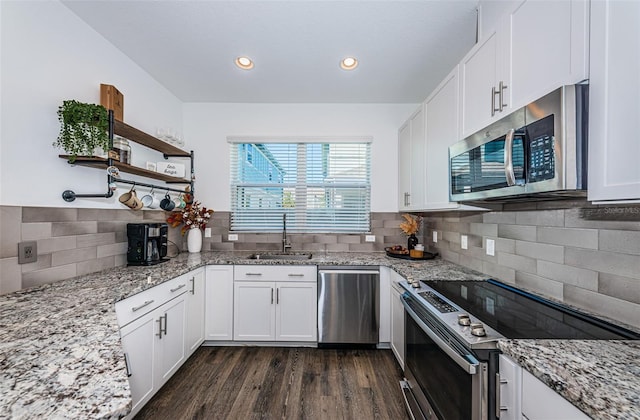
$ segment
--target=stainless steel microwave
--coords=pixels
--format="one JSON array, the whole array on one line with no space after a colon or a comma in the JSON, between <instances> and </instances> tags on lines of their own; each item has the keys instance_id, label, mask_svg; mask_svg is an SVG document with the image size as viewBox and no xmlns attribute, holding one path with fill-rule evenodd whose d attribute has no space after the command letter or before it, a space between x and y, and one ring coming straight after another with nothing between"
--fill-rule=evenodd
<instances>
[{"instance_id":1,"label":"stainless steel microwave","mask_svg":"<svg viewBox=\"0 0 640 420\"><path fill-rule=\"evenodd\" d=\"M588 101L588 85L571 85L562 87L516 111L486 128L449 147L449 177L451 201L501 201L546 199L586 196Z\"/></svg>"}]
</instances>

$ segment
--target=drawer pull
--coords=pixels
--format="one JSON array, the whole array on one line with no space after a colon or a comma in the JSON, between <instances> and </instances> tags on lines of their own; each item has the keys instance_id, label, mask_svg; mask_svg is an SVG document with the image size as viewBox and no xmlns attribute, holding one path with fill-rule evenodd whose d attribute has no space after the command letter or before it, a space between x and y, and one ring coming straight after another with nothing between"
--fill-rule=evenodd
<instances>
[{"instance_id":1,"label":"drawer pull","mask_svg":"<svg viewBox=\"0 0 640 420\"><path fill-rule=\"evenodd\" d=\"M306 275L302 274L296 273L292 273L287 275L290 277L303 277Z\"/></svg>"},{"instance_id":2,"label":"drawer pull","mask_svg":"<svg viewBox=\"0 0 640 420\"><path fill-rule=\"evenodd\" d=\"M262 273L254 273L248 272L250 273L246 273L247 276L262 276Z\"/></svg>"},{"instance_id":3,"label":"drawer pull","mask_svg":"<svg viewBox=\"0 0 640 420\"><path fill-rule=\"evenodd\" d=\"M129 377L133 376L132 375L130 364L128 357L128 355L126 352L124 353L125 365L128 378Z\"/></svg>"},{"instance_id":4,"label":"drawer pull","mask_svg":"<svg viewBox=\"0 0 640 420\"><path fill-rule=\"evenodd\" d=\"M132 312L135 312L153 303L155 301L153 300L148 300L150 301L146 301L142 304L138 306L134 307L131 308Z\"/></svg>"},{"instance_id":5,"label":"drawer pull","mask_svg":"<svg viewBox=\"0 0 640 420\"><path fill-rule=\"evenodd\" d=\"M180 285L175 288L170 289L170 290L172 293L177 291L186 286L186 284L182 284Z\"/></svg>"}]
</instances>

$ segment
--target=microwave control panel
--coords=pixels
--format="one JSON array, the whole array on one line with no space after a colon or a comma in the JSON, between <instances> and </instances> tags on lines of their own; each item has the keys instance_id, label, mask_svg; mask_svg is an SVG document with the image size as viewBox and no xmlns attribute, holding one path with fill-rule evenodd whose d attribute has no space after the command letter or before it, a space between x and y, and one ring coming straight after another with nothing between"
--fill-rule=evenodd
<instances>
[{"instance_id":1,"label":"microwave control panel","mask_svg":"<svg viewBox=\"0 0 640 420\"><path fill-rule=\"evenodd\" d=\"M533 139L529 144L530 152L529 157L528 182L536 182L553 179L555 175L554 142L553 136L545 135Z\"/></svg>"}]
</instances>

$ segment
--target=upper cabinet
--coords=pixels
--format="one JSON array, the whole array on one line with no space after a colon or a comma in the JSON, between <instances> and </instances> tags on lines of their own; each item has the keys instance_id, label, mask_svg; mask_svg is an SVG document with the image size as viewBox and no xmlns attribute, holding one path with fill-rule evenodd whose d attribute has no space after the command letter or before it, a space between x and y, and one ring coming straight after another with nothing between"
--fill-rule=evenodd
<instances>
[{"instance_id":1,"label":"upper cabinet","mask_svg":"<svg viewBox=\"0 0 640 420\"><path fill-rule=\"evenodd\" d=\"M637 161L640 154L640 144L634 126L640 116L640 28L640 2L628 1L601 1L591 2L590 88L588 200L605 202L618 201L640 201L640 166Z\"/></svg>"},{"instance_id":2,"label":"upper cabinet","mask_svg":"<svg viewBox=\"0 0 640 420\"><path fill-rule=\"evenodd\" d=\"M399 148L398 146L399 157L398 161L399 169L399 207L400 211L417 210L424 208L425 196L425 114L422 104L401 127L398 136Z\"/></svg>"},{"instance_id":3,"label":"upper cabinet","mask_svg":"<svg viewBox=\"0 0 640 420\"><path fill-rule=\"evenodd\" d=\"M461 86L461 138L466 137L476 132L495 120L500 119L511 111L525 105L562 85L578 83L588 78L589 3L582 0L562 1L545 1L525 0L506 11L495 30L489 32L460 62Z\"/></svg>"}]
</instances>

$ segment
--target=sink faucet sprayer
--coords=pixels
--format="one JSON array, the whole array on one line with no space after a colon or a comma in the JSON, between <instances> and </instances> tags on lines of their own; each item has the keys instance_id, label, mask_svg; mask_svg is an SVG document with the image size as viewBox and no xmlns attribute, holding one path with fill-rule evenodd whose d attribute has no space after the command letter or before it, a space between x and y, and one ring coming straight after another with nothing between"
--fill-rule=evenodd
<instances>
[{"instance_id":1,"label":"sink faucet sprayer","mask_svg":"<svg viewBox=\"0 0 640 420\"><path fill-rule=\"evenodd\" d=\"M292 247L290 243L288 242L286 232L286 213L283 213L283 228L282 247L282 252L287 252L287 248L288 249Z\"/></svg>"}]
</instances>

